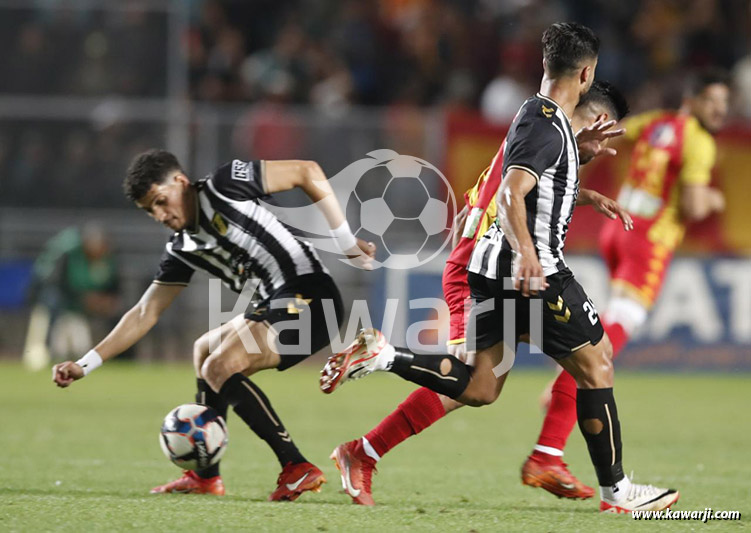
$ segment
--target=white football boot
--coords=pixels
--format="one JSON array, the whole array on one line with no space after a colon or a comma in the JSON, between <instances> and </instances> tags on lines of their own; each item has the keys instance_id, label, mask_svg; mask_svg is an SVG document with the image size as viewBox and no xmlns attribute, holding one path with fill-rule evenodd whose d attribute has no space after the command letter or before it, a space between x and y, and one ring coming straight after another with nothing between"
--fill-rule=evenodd
<instances>
[{"instance_id":1,"label":"white football boot","mask_svg":"<svg viewBox=\"0 0 751 533\"><path fill-rule=\"evenodd\" d=\"M608 513L630 513L633 511L657 511L664 510L670 507L678 501L680 494L677 490L671 489L660 488L649 485L630 483L626 497L619 500L602 497L600 505L600 511Z\"/></svg>"}]
</instances>

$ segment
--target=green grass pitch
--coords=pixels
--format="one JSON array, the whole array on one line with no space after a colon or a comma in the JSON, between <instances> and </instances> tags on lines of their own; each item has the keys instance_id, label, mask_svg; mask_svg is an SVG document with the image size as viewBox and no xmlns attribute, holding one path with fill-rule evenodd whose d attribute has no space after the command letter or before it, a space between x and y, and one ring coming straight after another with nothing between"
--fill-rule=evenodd
<instances>
[{"instance_id":1,"label":"green grass pitch","mask_svg":"<svg viewBox=\"0 0 751 533\"><path fill-rule=\"evenodd\" d=\"M324 470L329 480L320 494L306 493L295 503L269 503L264 500L274 487L279 468L271 452L234 414L229 415L230 443L222 468L228 494L224 498L190 495L149 495L148 489L180 473L162 456L157 437L162 417L177 404L192 401L195 386L189 366L110 364L65 391L54 388L47 373L29 374L16 364L2 363L0 394L3 410L0 432L0 531L400 531L490 531L747 530L751 509L749 375L681 375L624 373L617 375L616 390L624 438L624 466L638 481L680 488L682 496L676 510L740 510L744 519L737 522L634 522L630 517L598 515L596 501L567 501L519 484L519 467L535 440L541 420L537 398L551 373L522 371L512 374L499 401L490 407L460 410L388 454L381 462L374 483L375 508L360 508L340 492L339 476L328 455L337 443L362 435L398 404L413 387L393 376L376 375L327 396L318 391L316 366L299 367L283 373L265 372L254 378L265 390L304 454ZM576 429L566 457L573 471L589 484L595 483L584 442Z\"/></svg>"}]
</instances>

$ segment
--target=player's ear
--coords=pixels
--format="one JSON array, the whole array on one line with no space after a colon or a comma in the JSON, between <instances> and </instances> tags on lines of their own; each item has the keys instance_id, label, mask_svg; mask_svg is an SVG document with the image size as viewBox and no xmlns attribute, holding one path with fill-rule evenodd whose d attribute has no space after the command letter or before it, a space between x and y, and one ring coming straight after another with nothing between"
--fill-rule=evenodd
<instances>
[{"instance_id":1,"label":"player's ear","mask_svg":"<svg viewBox=\"0 0 751 533\"><path fill-rule=\"evenodd\" d=\"M609 120L609 116L607 112L602 112L604 113L600 113L595 119L595 122L602 121L602 122L606 122Z\"/></svg>"},{"instance_id":2,"label":"player's ear","mask_svg":"<svg viewBox=\"0 0 751 533\"><path fill-rule=\"evenodd\" d=\"M587 86L590 78L593 73L592 72L592 68L590 65L586 65L581 69L580 74L580 83L585 86Z\"/></svg>"},{"instance_id":3,"label":"player's ear","mask_svg":"<svg viewBox=\"0 0 751 533\"><path fill-rule=\"evenodd\" d=\"M173 180L181 185L181 186L186 187L190 185L190 182L186 175L181 172L173 176Z\"/></svg>"}]
</instances>

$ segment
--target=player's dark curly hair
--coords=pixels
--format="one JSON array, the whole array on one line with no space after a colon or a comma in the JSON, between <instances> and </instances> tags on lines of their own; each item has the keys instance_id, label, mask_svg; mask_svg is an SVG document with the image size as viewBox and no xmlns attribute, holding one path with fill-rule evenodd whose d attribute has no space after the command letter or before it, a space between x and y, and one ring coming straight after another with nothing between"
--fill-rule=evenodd
<instances>
[{"instance_id":1,"label":"player's dark curly hair","mask_svg":"<svg viewBox=\"0 0 751 533\"><path fill-rule=\"evenodd\" d=\"M159 184L167 178L170 172L177 171L182 172L182 168L175 155L167 151L159 149L153 149L136 156L130 165L123 183L123 187L126 197L132 201L136 201L144 197L154 183Z\"/></svg>"},{"instance_id":2,"label":"player's dark curly hair","mask_svg":"<svg viewBox=\"0 0 751 533\"><path fill-rule=\"evenodd\" d=\"M596 34L589 28L581 24L567 22L565 23L555 23L546 29L542 36L543 54L547 67L548 73L553 77L570 74L578 68L583 61L597 57L599 50L600 41Z\"/></svg>"},{"instance_id":3,"label":"player's dark curly hair","mask_svg":"<svg viewBox=\"0 0 751 533\"><path fill-rule=\"evenodd\" d=\"M689 97L695 96L701 94L709 85L720 84L730 86L730 75L723 69L716 67L709 67L693 73L688 79L685 87L684 96Z\"/></svg>"},{"instance_id":4,"label":"player's dark curly hair","mask_svg":"<svg viewBox=\"0 0 751 533\"><path fill-rule=\"evenodd\" d=\"M580 99L578 106L583 106L591 104L598 104L606 107L610 111L609 115L614 119L620 121L629 113L630 109L627 101L621 92L612 84L606 81L596 80L592 85L588 92Z\"/></svg>"}]
</instances>

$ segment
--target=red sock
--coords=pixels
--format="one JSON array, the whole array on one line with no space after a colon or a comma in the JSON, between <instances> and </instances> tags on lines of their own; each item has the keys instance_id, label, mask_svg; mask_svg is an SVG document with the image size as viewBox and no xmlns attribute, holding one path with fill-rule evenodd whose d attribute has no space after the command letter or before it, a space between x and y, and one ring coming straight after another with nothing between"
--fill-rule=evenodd
<instances>
[{"instance_id":1,"label":"red sock","mask_svg":"<svg viewBox=\"0 0 751 533\"><path fill-rule=\"evenodd\" d=\"M394 447L409 437L422 431L447 414L438 394L424 387L413 392L389 415L365 436L377 454L381 457Z\"/></svg>"},{"instance_id":2,"label":"red sock","mask_svg":"<svg viewBox=\"0 0 751 533\"><path fill-rule=\"evenodd\" d=\"M629 337L621 324L617 322L613 322L611 323L603 321L603 327L611 342L613 351L614 360L628 341Z\"/></svg>"},{"instance_id":3,"label":"red sock","mask_svg":"<svg viewBox=\"0 0 751 533\"><path fill-rule=\"evenodd\" d=\"M567 439L577 421L576 398L577 387L574 379L567 371L562 371L553 385L551 399L541 432L537 442L538 445L554 448L562 451L565 447ZM536 451L533 455L539 455Z\"/></svg>"}]
</instances>

